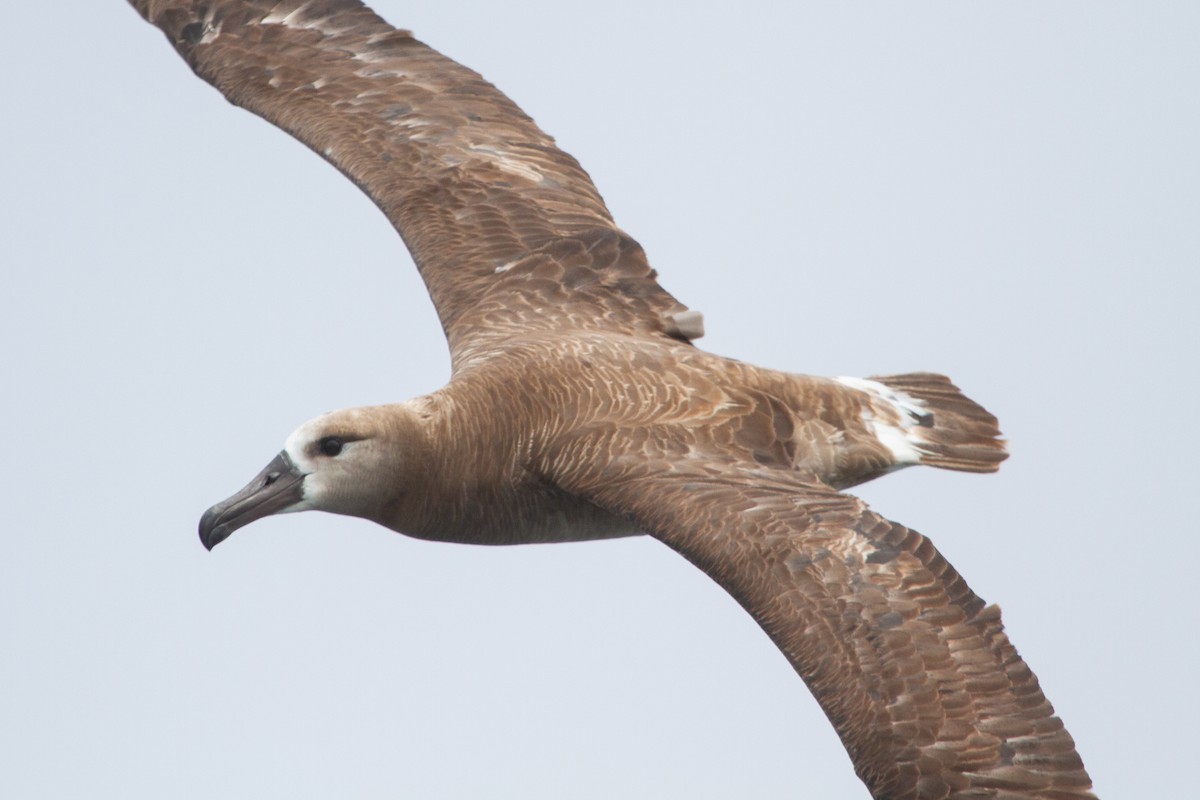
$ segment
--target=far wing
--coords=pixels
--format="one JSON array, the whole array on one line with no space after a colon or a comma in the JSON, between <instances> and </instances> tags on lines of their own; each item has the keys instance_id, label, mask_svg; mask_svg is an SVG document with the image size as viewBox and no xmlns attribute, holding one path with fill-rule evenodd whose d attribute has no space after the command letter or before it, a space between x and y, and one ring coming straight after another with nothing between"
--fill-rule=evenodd
<instances>
[{"instance_id":1,"label":"far wing","mask_svg":"<svg viewBox=\"0 0 1200 800\"><path fill-rule=\"evenodd\" d=\"M1091 783L1066 729L1004 632L998 607L985 605L926 538L870 511L862 502L797 473L733 464L645 460L644 452L597 475L558 475L559 482L612 512L622 514L684 556L725 588L761 625L807 683L843 740L857 771L876 798L1036 798L1060 800L1092 798Z\"/></svg>"},{"instance_id":2,"label":"far wing","mask_svg":"<svg viewBox=\"0 0 1200 800\"><path fill-rule=\"evenodd\" d=\"M659 287L639 245L617 228L587 173L508 98L475 73L389 25L357 0L130 0L143 16L161 29L194 71L232 101L282 128L334 164L382 209L409 247L436 306L457 366L516 332L536 329L607 328L694 339L699 329L686 308Z\"/></svg>"}]
</instances>

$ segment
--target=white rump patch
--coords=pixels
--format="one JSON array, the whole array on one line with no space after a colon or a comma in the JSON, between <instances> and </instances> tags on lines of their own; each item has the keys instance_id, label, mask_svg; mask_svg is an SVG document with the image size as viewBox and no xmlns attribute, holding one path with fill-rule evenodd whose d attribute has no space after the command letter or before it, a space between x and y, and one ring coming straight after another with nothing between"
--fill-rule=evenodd
<instances>
[{"instance_id":1,"label":"white rump patch","mask_svg":"<svg viewBox=\"0 0 1200 800\"><path fill-rule=\"evenodd\" d=\"M848 387L868 394L872 399L872 408L883 413L875 413L869 408L862 411L863 422L882 444L892 452L898 466L902 466L920 463L923 451L920 445L924 441L920 421L929 414L923 401L873 380L851 377L837 377L833 380Z\"/></svg>"}]
</instances>

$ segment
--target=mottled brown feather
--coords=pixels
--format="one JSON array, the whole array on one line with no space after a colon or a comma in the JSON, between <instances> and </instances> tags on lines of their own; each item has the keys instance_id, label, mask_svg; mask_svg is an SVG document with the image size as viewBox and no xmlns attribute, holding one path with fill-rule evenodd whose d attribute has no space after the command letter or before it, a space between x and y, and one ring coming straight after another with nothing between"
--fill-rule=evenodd
<instances>
[{"instance_id":1,"label":"mottled brown feather","mask_svg":"<svg viewBox=\"0 0 1200 800\"><path fill-rule=\"evenodd\" d=\"M640 246L617 227L586 172L508 98L480 76L389 25L356 0L130 0L140 13L162 31L195 72L236 104L276 124L328 160L373 199L404 239L428 288L448 338L455 366L482 357L515 326L521 329L608 329L689 338L674 320L687 309L659 286Z\"/></svg>"},{"instance_id":2,"label":"mottled brown feather","mask_svg":"<svg viewBox=\"0 0 1200 800\"><path fill-rule=\"evenodd\" d=\"M992 797L1077 799L1095 797L1073 741L1004 632L998 607L985 605L926 537L872 513L860 500L836 492L810 475L733 463L681 461L660 450L653 432L624 430L619 441L602 437L574 443L546 461L546 469L569 489L634 522L706 572L752 614L806 682L842 738L858 772L875 797L889 800ZM589 466L608 458L608 468L598 472Z\"/></svg>"}]
</instances>

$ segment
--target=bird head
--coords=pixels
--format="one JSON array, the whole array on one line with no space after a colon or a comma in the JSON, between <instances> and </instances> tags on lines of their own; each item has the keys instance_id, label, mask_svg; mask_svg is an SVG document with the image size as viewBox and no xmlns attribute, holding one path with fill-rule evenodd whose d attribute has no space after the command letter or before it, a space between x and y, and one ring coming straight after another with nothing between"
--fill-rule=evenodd
<instances>
[{"instance_id":1,"label":"bird head","mask_svg":"<svg viewBox=\"0 0 1200 800\"><path fill-rule=\"evenodd\" d=\"M407 451L404 435L412 426L401 424L413 416L404 405L348 409L332 412L305 422L288 437L284 448L243 489L208 509L201 518L199 529L200 540L209 551L239 528L267 516L313 509L378 520L383 508L404 478L400 473Z\"/></svg>"}]
</instances>

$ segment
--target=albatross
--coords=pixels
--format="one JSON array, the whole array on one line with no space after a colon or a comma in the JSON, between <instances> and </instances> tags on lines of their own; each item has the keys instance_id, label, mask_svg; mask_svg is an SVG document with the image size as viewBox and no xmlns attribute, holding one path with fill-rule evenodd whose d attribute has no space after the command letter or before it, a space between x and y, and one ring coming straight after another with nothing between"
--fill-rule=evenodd
<instances>
[{"instance_id":1,"label":"albatross","mask_svg":"<svg viewBox=\"0 0 1200 800\"><path fill-rule=\"evenodd\" d=\"M204 513L199 538L210 550L238 529L264 516L312 509L359 517L422 539L491 545L575 541L648 534L682 555L728 591L765 630L813 693L846 747L859 777L875 798L1082 799L1096 796L1072 739L1004 631L998 609L979 598L926 537L878 515L844 489L914 464L986 474L1007 456L995 418L940 374L918 373L867 378L818 378L758 367L700 350L701 318L661 287L640 245L616 225L587 173L507 97L477 74L393 27L357 0L130 0L197 73L232 101L283 129L330 162L370 197L404 238L432 298L449 344L453 371L445 388L406 402L332 412L299 425L276 457L244 488Z\"/></svg>"}]
</instances>

